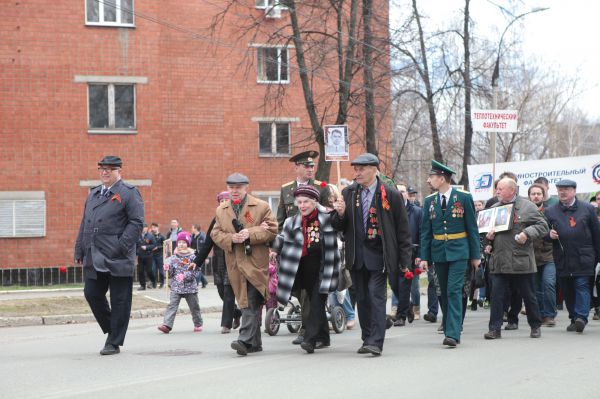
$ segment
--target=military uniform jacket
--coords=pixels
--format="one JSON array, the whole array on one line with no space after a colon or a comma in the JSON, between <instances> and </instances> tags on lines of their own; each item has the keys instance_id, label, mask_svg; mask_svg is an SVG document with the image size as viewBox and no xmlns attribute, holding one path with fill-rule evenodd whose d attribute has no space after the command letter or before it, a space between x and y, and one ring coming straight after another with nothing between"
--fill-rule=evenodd
<instances>
[{"instance_id":1,"label":"military uniform jacket","mask_svg":"<svg viewBox=\"0 0 600 399\"><path fill-rule=\"evenodd\" d=\"M88 195L75 246L75 259L83 261L84 278L96 278L96 270L106 270L115 276L124 277L132 277L134 273L136 254L136 244L141 234L144 221L144 205L140 192L133 186L120 180L113 185L108 196L101 196L102 186L94 187Z\"/></svg>"},{"instance_id":2,"label":"military uniform jacket","mask_svg":"<svg viewBox=\"0 0 600 399\"><path fill-rule=\"evenodd\" d=\"M283 228L283 225L286 219L297 214L298 210L295 204L294 192L298 186L298 184L296 180L284 184L281 188L280 197L277 213L278 231L281 232ZM321 186L322 182L318 180L310 179L307 184L313 185L317 190L321 191L322 187Z\"/></svg>"},{"instance_id":3,"label":"military uniform jacket","mask_svg":"<svg viewBox=\"0 0 600 399\"><path fill-rule=\"evenodd\" d=\"M480 259L480 242L473 200L470 193L453 188L447 203L446 211L442 213L441 205L438 192L432 194L425 198L424 203L421 230L421 259L430 262L448 262L461 260ZM466 237L446 240L442 239L435 239L433 235L457 234L466 233Z\"/></svg>"}]
</instances>

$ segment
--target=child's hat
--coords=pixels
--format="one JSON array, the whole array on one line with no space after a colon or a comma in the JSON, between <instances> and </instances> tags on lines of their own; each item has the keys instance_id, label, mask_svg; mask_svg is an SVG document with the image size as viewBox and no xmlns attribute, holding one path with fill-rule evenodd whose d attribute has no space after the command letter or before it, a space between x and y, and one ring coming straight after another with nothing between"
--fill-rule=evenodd
<instances>
[{"instance_id":1,"label":"child's hat","mask_svg":"<svg viewBox=\"0 0 600 399\"><path fill-rule=\"evenodd\" d=\"M191 244L191 236L189 232L185 231L181 231L177 236L177 241L185 241L189 247Z\"/></svg>"}]
</instances>

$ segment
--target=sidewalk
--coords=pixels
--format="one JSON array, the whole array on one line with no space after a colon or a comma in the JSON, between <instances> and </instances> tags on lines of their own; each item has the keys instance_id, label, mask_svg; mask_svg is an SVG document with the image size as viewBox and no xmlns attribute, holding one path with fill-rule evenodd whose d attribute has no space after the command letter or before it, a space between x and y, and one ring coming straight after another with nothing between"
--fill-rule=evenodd
<instances>
[{"instance_id":1,"label":"sidewalk","mask_svg":"<svg viewBox=\"0 0 600 399\"><path fill-rule=\"evenodd\" d=\"M26 316L18 317L0 317L0 327L44 325L82 323L95 321L91 311L89 313L72 315ZM83 288L79 289L43 289L8 291L0 291L0 301L11 300L62 297L83 297ZM139 284L134 284L133 295L141 296L156 301L156 309L133 310L131 314L132 319L163 316L169 300L169 292L166 288L160 289L147 289L143 291L138 291ZM209 277L209 283L206 288L199 288L198 296L202 313L210 313L221 312L222 304L216 287L212 282L212 278ZM189 313L189 309L185 300L181 300L179 313Z\"/></svg>"}]
</instances>

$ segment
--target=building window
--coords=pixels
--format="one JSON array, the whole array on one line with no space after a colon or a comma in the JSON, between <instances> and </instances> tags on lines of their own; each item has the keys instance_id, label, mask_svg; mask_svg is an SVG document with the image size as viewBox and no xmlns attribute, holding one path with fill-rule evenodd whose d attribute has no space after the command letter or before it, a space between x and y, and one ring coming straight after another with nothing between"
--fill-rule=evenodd
<instances>
[{"instance_id":1,"label":"building window","mask_svg":"<svg viewBox=\"0 0 600 399\"><path fill-rule=\"evenodd\" d=\"M257 83L289 83L288 58L288 47L257 47Z\"/></svg>"},{"instance_id":2,"label":"building window","mask_svg":"<svg viewBox=\"0 0 600 399\"><path fill-rule=\"evenodd\" d=\"M86 0L86 25L92 25L115 26L133 26L133 15L134 11L133 4L133 0Z\"/></svg>"},{"instance_id":3,"label":"building window","mask_svg":"<svg viewBox=\"0 0 600 399\"><path fill-rule=\"evenodd\" d=\"M89 83L88 88L88 106L89 124L88 128L91 133L113 132L116 133L135 133L135 86L132 84L107 84Z\"/></svg>"},{"instance_id":4,"label":"building window","mask_svg":"<svg viewBox=\"0 0 600 399\"><path fill-rule=\"evenodd\" d=\"M30 237L42 237L46 235L46 204L44 192L0 192L0 237L7 238Z\"/></svg>"},{"instance_id":5,"label":"building window","mask_svg":"<svg viewBox=\"0 0 600 399\"><path fill-rule=\"evenodd\" d=\"M280 195L280 191L253 191L252 195L268 203L273 213L276 214L279 205Z\"/></svg>"},{"instance_id":6,"label":"building window","mask_svg":"<svg viewBox=\"0 0 600 399\"><path fill-rule=\"evenodd\" d=\"M259 155L264 156L286 156L290 155L290 122L259 122Z\"/></svg>"},{"instance_id":7,"label":"building window","mask_svg":"<svg viewBox=\"0 0 600 399\"><path fill-rule=\"evenodd\" d=\"M255 0L255 7L258 9L264 9L271 8L275 7L281 9L286 9L288 8L284 5L282 0Z\"/></svg>"}]
</instances>

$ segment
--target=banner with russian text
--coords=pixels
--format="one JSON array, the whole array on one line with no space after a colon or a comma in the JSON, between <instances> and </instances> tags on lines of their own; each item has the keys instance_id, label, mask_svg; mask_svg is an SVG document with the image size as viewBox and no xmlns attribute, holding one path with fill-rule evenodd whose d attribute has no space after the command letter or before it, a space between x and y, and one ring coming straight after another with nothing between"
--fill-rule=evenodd
<instances>
[{"instance_id":1,"label":"banner with russian text","mask_svg":"<svg viewBox=\"0 0 600 399\"><path fill-rule=\"evenodd\" d=\"M506 170L517 174L520 195L526 196L529 187L535 179L542 176L548 179L550 187L550 195L556 195L555 183L562 179L570 179L577 182L577 193L584 193L595 192L600 190L600 154L596 155L517 162L496 163L496 176L492 177L492 164L468 165L469 188L475 200L487 200L493 196L493 181Z\"/></svg>"}]
</instances>

